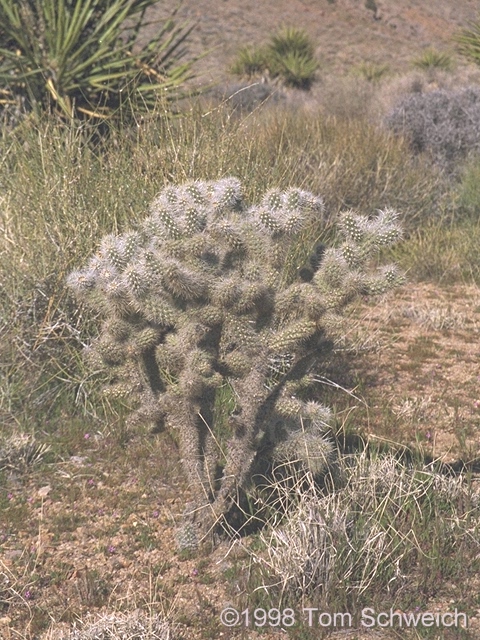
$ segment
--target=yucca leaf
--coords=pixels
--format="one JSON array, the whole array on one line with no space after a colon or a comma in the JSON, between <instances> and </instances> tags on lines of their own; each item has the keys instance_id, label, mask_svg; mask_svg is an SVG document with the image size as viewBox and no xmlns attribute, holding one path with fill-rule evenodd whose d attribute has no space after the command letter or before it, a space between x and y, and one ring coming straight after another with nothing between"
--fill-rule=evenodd
<instances>
[{"instance_id":1,"label":"yucca leaf","mask_svg":"<svg viewBox=\"0 0 480 640\"><path fill-rule=\"evenodd\" d=\"M107 108L116 109L124 98L121 94L131 96L138 90L142 95L142 105L150 101L146 96L151 90L153 102L157 90L180 86L190 73L191 63L178 63L184 52L181 46L194 27L176 27L172 19L165 21L157 34L140 52L132 52L142 26L146 9L155 4L157 0L0 0L0 86L28 98L31 109L54 103L63 113L72 114L72 104L81 113L98 115ZM102 109L95 108L96 103L102 104Z\"/></svg>"},{"instance_id":2,"label":"yucca leaf","mask_svg":"<svg viewBox=\"0 0 480 640\"><path fill-rule=\"evenodd\" d=\"M91 18L93 13L93 9L88 1L83 4L79 2L75 4L74 12L71 18L70 23L67 27L63 44L66 55L78 41L85 26Z\"/></svg>"},{"instance_id":3,"label":"yucca leaf","mask_svg":"<svg viewBox=\"0 0 480 640\"><path fill-rule=\"evenodd\" d=\"M480 19L478 22L469 22L469 28L465 29L456 35L454 39L458 45L459 52L474 62L480 65Z\"/></svg>"}]
</instances>

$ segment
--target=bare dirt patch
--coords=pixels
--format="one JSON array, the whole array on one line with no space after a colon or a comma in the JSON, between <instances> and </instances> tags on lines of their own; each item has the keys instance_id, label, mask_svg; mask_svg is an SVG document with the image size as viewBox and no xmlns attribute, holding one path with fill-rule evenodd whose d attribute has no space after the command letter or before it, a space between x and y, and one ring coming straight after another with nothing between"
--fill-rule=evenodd
<instances>
[{"instance_id":1,"label":"bare dirt patch","mask_svg":"<svg viewBox=\"0 0 480 640\"><path fill-rule=\"evenodd\" d=\"M433 458L449 463L460 460L470 462L480 459L480 404L478 359L479 355L478 344L480 328L480 289L475 286L459 285L441 288L431 283L412 283L403 287L379 304L360 306L352 317L350 328L346 332L346 347L355 351L349 352L351 392L362 400L348 417L368 436L419 448ZM350 397L348 405L355 404Z\"/></svg>"}]
</instances>

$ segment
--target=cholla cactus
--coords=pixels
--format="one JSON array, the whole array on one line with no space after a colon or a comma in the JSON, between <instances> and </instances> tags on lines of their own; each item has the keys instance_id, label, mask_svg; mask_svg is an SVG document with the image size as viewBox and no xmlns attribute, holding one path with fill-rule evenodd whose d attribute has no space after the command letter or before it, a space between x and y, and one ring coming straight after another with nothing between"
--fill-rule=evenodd
<instances>
[{"instance_id":1,"label":"cholla cactus","mask_svg":"<svg viewBox=\"0 0 480 640\"><path fill-rule=\"evenodd\" d=\"M90 350L112 374L107 393L137 399L138 408L129 420L164 424L178 434L184 466L194 494L186 527L191 532L191 521L199 520L206 529L229 511L238 487L246 484L258 451L268 451L275 462L297 459L314 474L325 470L334 450L325 435L331 416L326 408L309 399L313 367L326 332L335 323L342 308L358 294L381 293L400 282L401 277L393 266L374 271L367 265L378 248L395 242L400 234L394 211L387 210L371 220L348 211L339 220L344 242L315 255L314 266L308 279L285 282L284 266L293 249L309 228L320 229L325 216L322 199L300 189L267 192L259 206L245 207L238 179L229 178L213 182L195 182L165 189L153 203L149 217L133 232L103 238L99 251L82 270L69 275L69 284L77 294L102 312L105 319L99 338ZM214 407L220 388L228 383L235 403L228 415L227 442L219 440ZM219 481L218 469L224 467Z\"/></svg>"}]
</instances>

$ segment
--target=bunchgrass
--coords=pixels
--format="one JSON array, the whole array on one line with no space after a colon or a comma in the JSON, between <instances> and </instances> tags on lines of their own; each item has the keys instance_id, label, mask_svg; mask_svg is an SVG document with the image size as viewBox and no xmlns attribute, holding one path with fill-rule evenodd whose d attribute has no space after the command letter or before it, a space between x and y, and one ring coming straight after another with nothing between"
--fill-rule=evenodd
<instances>
[{"instance_id":1,"label":"bunchgrass","mask_svg":"<svg viewBox=\"0 0 480 640\"><path fill-rule=\"evenodd\" d=\"M373 83L377 83L389 73L389 69L388 65L375 63L374 62L364 61L353 67L351 71L353 75L355 75L365 79L366 80Z\"/></svg>"},{"instance_id":2,"label":"bunchgrass","mask_svg":"<svg viewBox=\"0 0 480 640\"><path fill-rule=\"evenodd\" d=\"M456 195L458 199L456 204L460 218L467 218L471 220L478 219L480 212L480 160L478 156L464 166L460 176L460 180L456 189Z\"/></svg>"},{"instance_id":3,"label":"bunchgrass","mask_svg":"<svg viewBox=\"0 0 480 640\"><path fill-rule=\"evenodd\" d=\"M441 466L365 449L362 453L340 456L333 480L333 488L321 489L311 477L292 474L287 483L284 479L269 486L269 495L276 495L275 508L260 535L261 544L255 560L263 567L262 578L256 573L251 590L266 594L264 608L281 595L283 603L288 603L298 610L303 606L318 607L319 611L358 611L365 606L407 610L421 609L430 598L441 592L442 576L453 582L462 575L474 576L478 563L480 520L480 495L466 476L449 477ZM471 606L475 600L466 598L463 607Z\"/></svg>"},{"instance_id":4,"label":"bunchgrass","mask_svg":"<svg viewBox=\"0 0 480 640\"><path fill-rule=\"evenodd\" d=\"M395 257L414 279L449 285L460 282L465 283L480 282L480 262L476 248L480 231L480 223L478 218L469 217L453 221L444 219L427 221L411 233L409 240L393 251L390 258Z\"/></svg>"}]
</instances>

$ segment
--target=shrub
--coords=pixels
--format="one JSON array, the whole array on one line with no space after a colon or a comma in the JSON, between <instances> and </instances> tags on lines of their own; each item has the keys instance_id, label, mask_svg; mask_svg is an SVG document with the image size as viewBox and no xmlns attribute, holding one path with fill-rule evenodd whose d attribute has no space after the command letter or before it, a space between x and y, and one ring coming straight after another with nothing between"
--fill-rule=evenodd
<instances>
[{"instance_id":1,"label":"shrub","mask_svg":"<svg viewBox=\"0 0 480 640\"><path fill-rule=\"evenodd\" d=\"M272 35L271 39L267 46L258 48L244 47L238 52L236 59L231 67L232 73L249 77L267 71L274 78L279 77L287 86L308 89L313 81L318 65L314 56L314 48L308 36L303 30L292 27L287 27Z\"/></svg>"},{"instance_id":2,"label":"shrub","mask_svg":"<svg viewBox=\"0 0 480 640\"><path fill-rule=\"evenodd\" d=\"M460 53L477 64L480 64L480 20L471 23L469 28L463 30L458 34L454 38L458 46Z\"/></svg>"},{"instance_id":3,"label":"shrub","mask_svg":"<svg viewBox=\"0 0 480 640\"><path fill-rule=\"evenodd\" d=\"M284 268L302 233L314 238L326 220L322 199L298 189L267 192L259 205L246 209L238 179L228 178L214 182L193 182L165 189L153 203L150 216L135 231L104 237L99 251L82 270L69 275L69 286L105 317L99 339L90 347L92 361L111 372L111 383L104 391L111 397L126 397L138 405L129 418L130 424L163 424L177 434L186 473L194 496L187 510L185 526L179 539L182 547L196 546L197 525L203 533L229 512L239 487L246 487L254 465L262 454L284 463L297 461L304 470L316 473L324 469L333 450L325 436L331 412L311 398L312 368L321 355L329 328L336 325L342 308L359 293L371 294L384 292L402 279L394 266L372 271L368 266L372 253L400 237L395 215L390 209L371 219L346 212L339 223L345 240L338 248L314 248L309 268L298 278L287 278ZM215 424L217 396L227 390L233 405L224 424Z\"/></svg>"},{"instance_id":4,"label":"shrub","mask_svg":"<svg viewBox=\"0 0 480 640\"><path fill-rule=\"evenodd\" d=\"M429 152L437 163L450 171L454 170L455 163L480 150L480 89L475 86L455 91L440 90L422 94L412 94L401 100L386 118L386 125L397 134L402 134L407 137L416 153Z\"/></svg>"},{"instance_id":5,"label":"shrub","mask_svg":"<svg viewBox=\"0 0 480 640\"><path fill-rule=\"evenodd\" d=\"M35 0L0 0L0 89L10 103L21 105L29 110L52 108L65 116L106 117L121 109L124 115L154 104L159 95L171 99L189 75L191 64L178 62L182 55L180 47L192 29L176 27L171 19L164 24L157 35L144 47L137 52L137 38L144 21L144 11L158 0L46 0L42 2Z\"/></svg>"},{"instance_id":6,"label":"shrub","mask_svg":"<svg viewBox=\"0 0 480 640\"><path fill-rule=\"evenodd\" d=\"M413 59L412 65L417 68L427 70L435 68L436 69L441 69L449 72L453 67L453 61L451 55L446 52L442 52L432 48L428 48L421 55Z\"/></svg>"}]
</instances>

